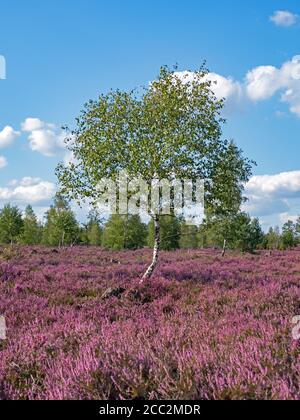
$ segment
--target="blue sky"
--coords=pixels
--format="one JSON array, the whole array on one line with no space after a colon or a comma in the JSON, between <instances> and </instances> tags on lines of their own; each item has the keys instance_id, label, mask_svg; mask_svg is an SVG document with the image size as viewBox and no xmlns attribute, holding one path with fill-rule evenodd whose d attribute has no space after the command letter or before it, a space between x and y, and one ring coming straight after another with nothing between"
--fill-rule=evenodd
<instances>
[{"instance_id":1,"label":"blue sky","mask_svg":"<svg viewBox=\"0 0 300 420\"><path fill-rule=\"evenodd\" d=\"M40 215L48 205L55 183L54 169L58 161L64 158L65 152L61 146L60 125L72 125L84 102L111 88L127 89L146 84L155 78L161 65L178 63L180 71L197 69L205 58L211 72L218 76L220 92L226 94L228 106L226 110L227 123L223 135L234 138L248 156L256 160L258 165L254 170L254 176L246 189L250 199L246 209L261 218L264 226L281 222L300 214L300 143L299 139L300 117L300 59L296 57L300 52L300 5L298 1L283 1L272 0L244 2L229 0L221 0L209 3L197 0L110 0L68 0L22 1L1 1L0 54L6 59L6 80L0 80L0 205L11 200L22 206L30 200Z\"/></svg>"}]
</instances>

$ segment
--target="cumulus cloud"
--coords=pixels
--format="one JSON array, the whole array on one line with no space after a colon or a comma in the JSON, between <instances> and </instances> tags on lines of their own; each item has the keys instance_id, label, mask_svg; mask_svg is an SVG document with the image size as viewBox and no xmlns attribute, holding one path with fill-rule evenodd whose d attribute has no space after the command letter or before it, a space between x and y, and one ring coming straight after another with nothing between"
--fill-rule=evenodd
<instances>
[{"instance_id":1,"label":"cumulus cloud","mask_svg":"<svg viewBox=\"0 0 300 420\"><path fill-rule=\"evenodd\" d=\"M292 171L271 175L253 176L247 184L246 187L246 195L249 201L243 206L243 210L254 216L261 218L266 226L270 226L267 220L272 220L281 225L284 217L284 221L292 216L288 215L300 213L300 171Z\"/></svg>"},{"instance_id":2,"label":"cumulus cloud","mask_svg":"<svg viewBox=\"0 0 300 420\"><path fill-rule=\"evenodd\" d=\"M292 26L296 23L298 19L298 15L295 14L289 11L279 10L280 11L275 11L271 17L270 15L270 19L275 25L279 26L288 27Z\"/></svg>"},{"instance_id":3,"label":"cumulus cloud","mask_svg":"<svg viewBox=\"0 0 300 420\"><path fill-rule=\"evenodd\" d=\"M5 157L1 156L0 157L0 170L7 166L7 161Z\"/></svg>"},{"instance_id":4,"label":"cumulus cloud","mask_svg":"<svg viewBox=\"0 0 300 420\"><path fill-rule=\"evenodd\" d=\"M5 202L12 202L20 204L20 205L29 203L36 204L41 204L48 201L52 199L55 194L55 184L43 180L39 178L29 177L25 177L20 180L14 180L10 182L8 186L4 187L0 187L0 201Z\"/></svg>"},{"instance_id":5,"label":"cumulus cloud","mask_svg":"<svg viewBox=\"0 0 300 420\"><path fill-rule=\"evenodd\" d=\"M20 136L20 132L19 131L15 131L11 126L5 126L3 130L1 131L0 132L0 149L5 148L6 148L12 145L15 139L19 136Z\"/></svg>"},{"instance_id":6,"label":"cumulus cloud","mask_svg":"<svg viewBox=\"0 0 300 420\"><path fill-rule=\"evenodd\" d=\"M44 122L37 118L27 118L21 125L22 131L29 132L43 129L46 125Z\"/></svg>"},{"instance_id":7,"label":"cumulus cloud","mask_svg":"<svg viewBox=\"0 0 300 420\"><path fill-rule=\"evenodd\" d=\"M240 82L235 81L230 77L225 77L220 75L216 73L208 73L207 79L214 83L212 87L217 98L220 99L224 98L228 99L233 98L239 102L243 97L243 88Z\"/></svg>"},{"instance_id":8,"label":"cumulus cloud","mask_svg":"<svg viewBox=\"0 0 300 420\"><path fill-rule=\"evenodd\" d=\"M281 67L277 67L270 65L259 66L248 71L243 81L239 81L235 80L231 77L225 77L216 73L209 73L206 78L214 82L212 88L215 94L218 99L226 98L226 106L225 111L230 111L240 109L248 101L248 103L268 100L278 93L281 94L281 101L287 103L291 112L300 117L300 55L296 55L290 60L284 63ZM193 77L193 72L177 72L176 74L180 79L190 81Z\"/></svg>"},{"instance_id":9,"label":"cumulus cloud","mask_svg":"<svg viewBox=\"0 0 300 420\"><path fill-rule=\"evenodd\" d=\"M62 130L57 128L54 124L50 124L43 121L37 118L28 118L21 124L22 131L29 133L28 137L30 148L34 151L38 152L45 156L52 157L62 151L65 147L64 141L65 135Z\"/></svg>"},{"instance_id":10,"label":"cumulus cloud","mask_svg":"<svg viewBox=\"0 0 300 420\"><path fill-rule=\"evenodd\" d=\"M275 95L278 92L282 92L281 100L289 104L291 113L294 113L300 117L300 55L294 57L290 60L283 64L281 68L277 68L272 66L260 66L248 72L245 80L248 97L254 101L259 101L268 99Z\"/></svg>"},{"instance_id":11,"label":"cumulus cloud","mask_svg":"<svg viewBox=\"0 0 300 420\"><path fill-rule=\"evenodd\" d=\"M260 66L250 71L249 71L246 77L246 90L249 98L254 101L263 100L271 98L282 85L280 71L276 67L270 66Z\"/></svg>"},{"instance_id":12,"label":"cumulus cloud","mask_svg":"<svg viewBox=\"0 0 300 420\"><path fill-rule=\"evenodd\" d=\"M257 195L261 197L289 198L294 197L300 197L300 171L290 171L272 175L253 176L248 183L246 187L247 193L251 195Z\"/></svg>"}]
</instances>

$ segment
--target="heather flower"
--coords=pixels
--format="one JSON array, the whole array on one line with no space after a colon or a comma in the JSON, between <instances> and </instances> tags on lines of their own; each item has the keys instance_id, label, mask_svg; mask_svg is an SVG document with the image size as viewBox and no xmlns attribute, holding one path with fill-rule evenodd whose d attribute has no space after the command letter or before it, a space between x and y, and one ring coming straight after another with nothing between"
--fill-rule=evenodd
<instances>
[{"instance_id":1,"label":"heather flower","mask_svg":"<svg viewBox=\"0 0 300 420\"><path fill-rule=\"evenodd\" d=\"M156 274L149 284L139 285L139 279L152 255L148 250L111 253L98 248L79 248L62 249L55 253L50 249L25 247L20 250L22 256L0 264L0 314L5 316L7 327L7 341L0 341L0 399L249 399L299 399L300 343L293 339L291 319L300 313L300 295L299 276L300 256L298 251L278 252L272 258L263 253L254 256L230 254L222 260L215 251L207 250L164 252ZM101 298L109 288L123 292ZM118 264L111 263L113 258Z\"/></svg>"}]
</instances>

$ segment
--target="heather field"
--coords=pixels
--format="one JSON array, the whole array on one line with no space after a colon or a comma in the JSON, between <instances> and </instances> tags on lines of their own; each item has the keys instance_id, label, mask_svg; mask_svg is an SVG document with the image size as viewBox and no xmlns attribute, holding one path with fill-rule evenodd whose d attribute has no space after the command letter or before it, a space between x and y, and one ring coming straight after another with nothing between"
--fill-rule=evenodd
<instances>
[{"instance_id":1,"label":"heather field","mask_svg":"<svg viewBox=\"0 0 300 420\"><path fill-rule=\"evenodd\" d=\"M229 254L222 259L217 251L179 251L162 254L161 262L152 281L142 286L138 285L139 279L151 258L151 250L111 253L98 248L84 248L54 249L34 247L26 247L8 251L2 249L0 264L0 314L5 315L7 323L7 341L0 341L0 399L300 399L300 344L292 338L292 318L300 313L300 250L252 255Z\"/></svg>"}]
</instances>

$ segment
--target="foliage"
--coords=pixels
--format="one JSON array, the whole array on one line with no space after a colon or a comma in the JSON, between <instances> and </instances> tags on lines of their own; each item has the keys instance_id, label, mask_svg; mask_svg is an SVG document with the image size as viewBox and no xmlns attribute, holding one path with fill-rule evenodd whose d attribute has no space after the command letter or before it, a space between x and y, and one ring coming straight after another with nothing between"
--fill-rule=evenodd
<instances>
[{"instance_id":1,"label":"foliage","mask_svg":"<svg viewBox=\"0 0 300 420\"><path fill-rule=\"evenodd\" d=\"M4 206L0 213L0 243L5 244L13 243L17 241L22 232L23 224L22 215L20 211L16 206L12 206L9 204Z\"/></svg>"},{"instance_id":2,"label":"foliage","mask_svg":"<svg viewBox=\"0 0 300 420\"><path fill-rule=\"evenodd\" d=\"M86 225L84 227L82 233L82 242L89 245L96 246L100 246L102 243L102 235L103 231L102 222L101 218L97 210L91 210L89 213L88 217L88 221Z\"/></svg>"},{"instance_id":3,"label":"foliage","mask_svg":"<svg viewBox=\"0 0 300 420\"><path fill-rule=\"evenodd\" d=\"M229 216L207 219L204 226L203 231L205 234L206 245L212 245L220 247L223 246L224 240L226 240L228 248L244 251L253 252L263 241L264 236L260 225L258 219L251 219L250 216L240 211L239 213Z\"/></svg>"},{"instance_id":4,"label":"foliage","mask_svg":"<svg viewBox=\"0 0 300 420\"><path fill-rule=\"evenodd\" d=\"M287 221L284 225L282 229L281 244L282 249L289 249L294 247L298 244L297 233L297 228L295 224L291 221Z\"/></svg>"},{"instance_id":5,"label":"foliage","mask_svg":"<svg viewBox=\"0 0 300 420\"><path fill-rule=\"evenodd\" d=\"M23 219L23 229L22 233L20 237L20 243L27 245L32 245L41 243L42 227L39 223L35 214L32 207L30 205L26 207L25 211L25 215Z\"/></svg>"},{"instance_id":6,"label":"foliage","mask_svg":"<svg viewBox=\"0 0 300 420\"><path fill-rule=\"evenodd\" d=\"M265 236L263 243L264 244L264 248L267 249L272 250L281 248L280 247L281 236L280 232L279 227L271 228L273 227L271 227L268 232Z\"/></svg>"},{"instance_id":7,"label":"foliage","mask_svg":"<svg viewBox=\"0 0 300 420\"><path fill-rule=\"evenodd\" d=\"M177 217L168 215L163 216L165 217L161 217L160 226L160 239L161 249L170 251L171 250L177 250L180 246L181 222ZM148 227L148 245L153 247L154 239L154 224L152 220Z\"/></svg>"},{"instance_id":8,"label":"foliage","mask_svg":"<svg viewBox=\"0 0 300 420\"><path fill-rule=\"evenodd\" d=\"M180 231L180 236L179 247L183 249L195 249L199 247L199 228L196 226L191 225L187 225L184 220L181 222Z\"/></svg>"},{"instance_id":9,"label":"foliage","mask_svg":"<svg viewBox=\"0 0 300 420\"><path fill-rule=\"evenodd\" d=\"M141 220L139 216L135 215L128 216L112 215L109 219L105 225L103 235L103 246L110 249L114 250L129 249L136 249L144 247L146 243L147 230L145 224Z\"/></svg>"},{"instance_id":10,"label":"foliage","mask_svg":"<svg viewBox=\"0 0 300 420\"><path fill-rule=\"evenodd\" d=\"M46 245L56 246L58 245L62 246L75 244L79 239L79 227L74 214L69 207L68 204L61 196L57 195L55 199L54 204L47 213L46 218L46 222L45 227L43 233L43 243Z\"/></svg>"}]
</instances>

